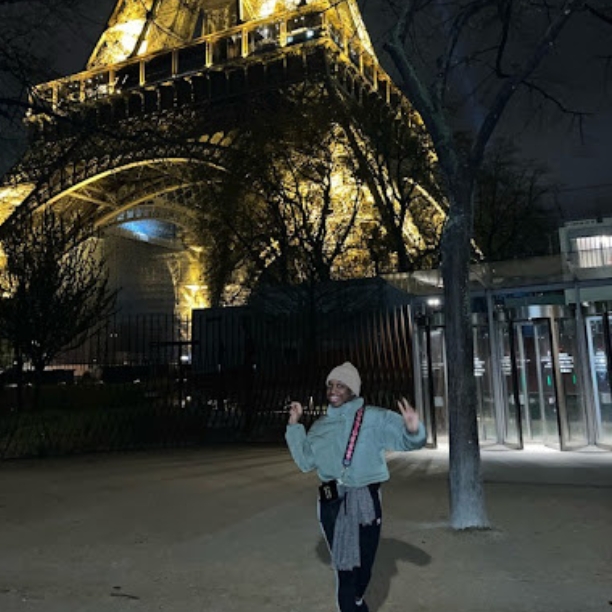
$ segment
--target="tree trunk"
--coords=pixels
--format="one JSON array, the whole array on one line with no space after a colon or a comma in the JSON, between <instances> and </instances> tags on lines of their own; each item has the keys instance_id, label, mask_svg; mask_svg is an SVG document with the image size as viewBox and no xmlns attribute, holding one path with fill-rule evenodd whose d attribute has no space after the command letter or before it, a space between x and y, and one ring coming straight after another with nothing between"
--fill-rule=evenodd
<instances>
[{"instance_id":1,"label":"tree trunk","mask_svg":"<svg viewBox=\"0 0 612 612\"><path fill-rule=\"evenodd\" d=\"M472 218L472 192L470 179L462 177L457 180L450 191L452 195L451 204L442 239L442 269L444 284L446 340L448 369L449 435L450 448L449 473L451 525L454 529L487 528L489 524L486 512L482 479L476 413L476 388L473 370L473 346L469 281L470 245Z\"/></svg>"},{"instance_id":2,"label":"tree trunk","mask_svg":"<svg viewBox=\"0 0 612 612\"><path fill-rule=\"evenodd\" d=\"M403 233L402 228L397 225L392 219L389 226L390 230L389 230L392 235L392 244L398 258L397 263L397 272L410 272L414 269L414 265L407 250L406 244Z\"/></svg>"}]
</instances>

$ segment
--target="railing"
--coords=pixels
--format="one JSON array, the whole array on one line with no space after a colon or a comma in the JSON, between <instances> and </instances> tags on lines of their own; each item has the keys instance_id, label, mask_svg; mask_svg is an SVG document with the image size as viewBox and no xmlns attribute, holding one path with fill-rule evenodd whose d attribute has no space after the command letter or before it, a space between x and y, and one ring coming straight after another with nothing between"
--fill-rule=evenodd
<instances>
[{"instance_id":1,"label":"railing","mask_svg":"<svg viewBox=\"0 0 612 612\"><path fill-rule=\"evenodd\" d=\"M349 59L366 80L376 89L383 86L389 94L390 80L378 65L378 61L361 43L357 37L347 35L342 26L331 18L329 13L319 7L307 7L282 15L275 15L265 20L249 22L233 28L199 38L190 45L123 62L100 70L82 72L72 76L36 86L33 91L30 118L49 110L58 113L87 102L103 100L112 96L190 76L234 62L276 50L318 40L332 44Z\"/></svg>"},{"instance_id":2,"label":"railing","mask_svg":"<svg viewBox=\"0 0 612 612\"><path fill-rule=\"evenodd\" d=\"M237 309L222 309L206 316L194 328L194 338L185 322L172 317L143 316L111 322L85 345L56 361L42 380L35 381L30 372L19 384L9 370L0 375L0 459L41 455L204 444L213 441L282 441L287 418L286 404L290 397L304 402L306 425L319 415L325 405L324 380L331 367L349 358L361 370L365 396L370 403L392 407L400 394L412 393L412 367L409 317L406 307L391 310L304 316L273 316L251 313L236 315Z\"/></svg>"}]
</instances>

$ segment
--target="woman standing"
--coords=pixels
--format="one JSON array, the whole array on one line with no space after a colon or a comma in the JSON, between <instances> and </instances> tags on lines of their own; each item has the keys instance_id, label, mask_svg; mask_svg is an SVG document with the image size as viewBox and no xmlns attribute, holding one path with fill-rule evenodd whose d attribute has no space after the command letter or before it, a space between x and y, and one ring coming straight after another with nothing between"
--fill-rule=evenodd
<instances>
[{"instance_id":1,"label":"woman standing","mask_svg":"<svg viewBox=\"0 0 612 612\"><path fill-rule=\"evenodd\" d=\"M316 469L322 483L319 489L319 519L331 553L332 564L337 574L337 600L339 612L369 612L363 597L369 582L380 537L382 514L380 492L380 484L390 478L384 452L392 450L403 451L415 450L424 446L426 439L425 429L413 407L403 398L397 403L401 414L380 407L367 406L360 396L361 382L358 370L348 361L330 371L326 380L328 406L327 413L313 424L308 433L299 422L304 409L299 402L291 402L286 438L292 457L300 469L305 472Z\"/></svg>"}]
</instances>

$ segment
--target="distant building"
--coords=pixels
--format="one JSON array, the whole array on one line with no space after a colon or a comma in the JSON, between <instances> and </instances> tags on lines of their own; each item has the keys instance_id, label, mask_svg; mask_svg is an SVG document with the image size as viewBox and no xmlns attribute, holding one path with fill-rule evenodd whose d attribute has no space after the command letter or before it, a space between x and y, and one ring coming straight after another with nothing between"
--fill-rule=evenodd
<instances>
[{"instance_id":1,"label":"distant building","mask_svg":"<svg viewBox=\"0 0 612 612\"><path fill-rule=\"evenodd\" d=\"M612 216L596 219L588 219L569 222L562 226L559 231L560 249L568 269L574 272L577 278L586 279L600 279L604 282L594 287L585 287L580 290L580 295L576 297L576 292L572 290L566 291L566 300L570 303L579 300L588 301L612 300L612 282L608 283L611 277L612 265Z\"/></svg>"},{"instance_id":2,"label":"distant building","mask_svg":"<svg viewBox=\"0 0 612 612\"><path fill-rule=\"evenodd\" d=\"M470 274L474 332L474 373L477 380L479 432L481 444L499 444L520 448L527 443L540 443L565 450L594 445L604 448L612 447L612 218L567 223L560 231L561 253L556 255L473 265ZM403 275L387 275L386 279L409 294L415 324L412 339L417 403L427 422L432 442L447 435L447 389L443 289L440 270L432 270Z\"/></svg>"}]
</instances>

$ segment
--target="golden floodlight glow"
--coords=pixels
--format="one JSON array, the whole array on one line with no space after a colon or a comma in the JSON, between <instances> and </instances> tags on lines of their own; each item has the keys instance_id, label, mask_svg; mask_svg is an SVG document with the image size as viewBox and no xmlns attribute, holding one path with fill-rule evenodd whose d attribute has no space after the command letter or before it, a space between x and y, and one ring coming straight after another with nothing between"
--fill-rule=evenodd
<instances>
[{"instance_id":1,"label":"golden floodlight glow","mask_svg":"<svg viewBox=\"0 0 612 612\"><path fill-rule=\"evenodd\" d=\"M145 19L134 19L116 26L116 31L120 33L122 37L122 44L127 49L133 50L144 27L145 23ZM136 50L139 56L145 54L147 49L147 42L145 39L140 48Z\"/></svg>"},{"instance_id":2,"label":"golden floodlight glow","mask_svg":"<svg viewBox=\"0 0 612 612\"><path fill-rule=\"evenodd\" d=\"M264 0L260 6L259 13L258 17L263 18L267 17L273 14L275 9L276 0Z\"/></svg>"},{"instance_id":3,"label":"golden floodlight glow","mask_svg":"<svg viewBox=\"0 0 612 612\"><path fill-rule=\"evenodd\" d=\"M180 316L189 316L193 309L207 308L210 304L208 298L208 286L202 283L202 261L198 254L194 254L193 250L185 252L181 258L181 272L175 283L175 293L177 297L177 311Z\"/></svg>"},{"instance_id":4,"label":"golden floodlight glow","mask_svg":"<svg viewBox=\"0 0 612 612\"><path fill-rule=\"evenodd\" d=\"M116 42L112 46L112 50L109 49L109 56L106 63L118 63L128 58L134 51L140 35L144 27L145 23L145 19L134 19L121 23L119 23L111 27L108 32L108 37ZM146 53L147 41L143 40L140 48L136 50L138 55L142 55Z\"/></svg>"},{"instance_id":5,"label":"golden floodlight glow","mask_svg":"<svg viewBox=\"0 0 612 612\"><path fill-rule=\"evenodd\" d=\"M25 199L34 189L34 184L30 183L25 183L13 186L8 186L0 188L0 226L12 213Z\"/></svg>"},{"instance_id":6,"label":"golden floodlight glow","mask_svg":"<svg viewBox=\"0 0 612 612\"><path fill-rule=\"evenodd\" d=\"M179 296L177 310L181 316L189 316L192 310L205 308L210 306L207 296L207 291L208 289L206 285L190 284L178 286L178 298Z\"/></svg>"},{"instance_id":7,"label":"golden floodlight glow","mask_svg":"<svg viewBox=\"0 0 612 612\"><path fill-rule=\"evenodd\" d=\"M131 92L122 92L123 76L137 75L135 96L148 89L157 96L159 84L155 70L145 69L143 55L157 53L171 63L173 79L191 83L191 70L225 75L227 41L243 41L228 68L252 53L265 66L269 59L260 51L287 45L287 54L302 54L299 44L326 45L333 41L334 62L348 62L369 85L380 91L381 101L392 106L393 83L378 64L356 0L237 0L237 4L228 0L116 0L116 8L88 63L88 71L45 85L44 100L57 108L104 104L124 103ZM206 281L208 245L199 241L199 217L209 202L208 188L232 176L231 167L225 167L225 152L240 148L243 126L240 119L233 128L211 122L212 130L198 123L188 135L186 154L178 158L153 152L141 160L139 156L101 157L94 165L87 156L50 177L40 189L47 189L42 207L60 205L70 209L84 207L99 231L130 219L158 219L173 225L176 232L156 239L156 246L164 249L177 312L186 316L195 308L209 307L211 300L239 304L249 293L247 264L238 262L225 285L210 296ZM290 148L274 175L281 185L279 210L291 249L303 244L326 265L332 278L366 277L378 272L368 245L371 236L387 244L378 204L381 193L394 208L409 249L417 249L425 242L416 223L402 198L404 187L393 184L388 172L381 170L387 180L365 180L355 155L356 144L367 163L378 163L367 138L356 128L345 128L332 124L327 147L319 163L310 165L310 146ZM0 189L0 225L21 205L35 186L27 184ZM404 180L415 188L417 206L427 205L431 213L427 226L443 221L444 211L431 195L411 178ZM267 267L286 255L284 243L272 237L259 256ZM420 119L407 103L397 109L396 121L418 126ZM182 120L177 108L177 115L164 116L158 127L171 130ZM291 273L297 280L307 278L309 264L303 258ZM192 159L191 143L202 142L203 160ZM145 127L151 118L144 112L129 119ZM300 241L316 232L325 237L325 241ZM308 95L319 100L320 93L308 83ZM131 61L130 73L125 68L125 60ZM315 180L308 177L311 172L321 175ZM381 260L381 266L394 265ZM287 94L295 100L295 91ZM54 117L42 117L54 123Z\"/></svg>"},{"instance_id":8,"label":"golden floodlight glow","mask_svg":"<svg viewBox=\"0 0 612 612\"><path fill-rule=\"evenodd\" d=\"M300 0L261 0L259 3L255 2L245 2L245 6L252 15L252 18L257 19L268 17L277 12L281 12L287 10L294 10L298 5Z\"/></svg>"},{"instance_id":9,"label":"golden floodlight glow","mask_svg":"<svg viewBox=\"0 0 612 612\"><path fill-rule=\"evenodd\" d=\"M0 298L8 298L11 294L7 287L9 279L6 276L6 256L1 246L0 247L0 280L4 280L3 284L5 288L0 294Z\"/></svg>"}]
</instances>

